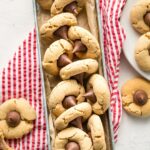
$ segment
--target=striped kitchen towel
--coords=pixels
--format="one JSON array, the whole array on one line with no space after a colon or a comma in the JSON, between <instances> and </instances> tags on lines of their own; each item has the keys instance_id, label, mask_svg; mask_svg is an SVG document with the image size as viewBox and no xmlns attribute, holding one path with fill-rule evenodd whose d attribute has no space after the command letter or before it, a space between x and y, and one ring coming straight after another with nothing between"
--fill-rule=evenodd
<instances>
[{"instance_id":1,"label":"striped kitchen towel","mask_svg":"<svg viewBox=\"0 0 150 150\"><path fill-rule=\"evenodd\" d=\"M104 31L103 34L104 39L103 39L105 55L107 69L108 81L111 93L111 104L112 120L114 135L115 142L117 141L118 131L119 125L121 120L122 112L122 103L120 98L120 94L118 88L119 71L120 61L120 55L123 44L124 41L126 36L125 35L123 28L121 26L119 21L122 10L126 2L126 0L100 0L100 9L102 21L103 31Z\"/></svg>"},{"instance_id":2,"label":"striped kitchen towel","mask_svg":"<svg viewBox=\"0 0 150 150\"><path fill-rule=\"evenodd\" d=\"M25 136L21 139L13 140L7 140L7 142L10 146L16 150L46 150L48 149L46 132L46 123L44 115L43 104L42 94L41 77L39 67L39 63L37 51L36 40L36 31L34 30L33 32L29 33L28 37L25 41L24 39L22 46L19 47L18 51L14 54L13 59L8 62L8 66L2 70L1 77L1 82L2 80L1 87L1 91L2 91L0 99L0 103L12 98L24 98L29 101L29 102L34 108L36 110L37 118L34 124L34 128L33 128L32 132Z\"/></svg>"}]
</instances>

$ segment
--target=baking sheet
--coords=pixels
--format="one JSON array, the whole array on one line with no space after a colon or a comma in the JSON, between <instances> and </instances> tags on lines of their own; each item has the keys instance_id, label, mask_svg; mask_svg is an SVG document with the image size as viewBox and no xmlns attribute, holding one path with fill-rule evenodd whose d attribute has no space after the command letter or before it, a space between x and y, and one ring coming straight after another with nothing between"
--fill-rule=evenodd
<instances>
[{"instance_id":1,"label":"baking sheet","mask_svg":"<svg viewBox=\"0 0 150 150\"><path fill-rule=\"evenodd\" d=\"M38 28L41 24L47 20L48 20L49 16L48 12L42 11L38 8L40 7L37 5L35 0L33 0L34 6L34 10L35 18L37 33L37 41L38 45L39 55L40 60L42 60L44 53L44 49L46 49L47 45L47 43L40 45ZM105 114L101 116L102 121L104 126L106 138L107 148L107 150L113 150L114 144L112 136L113 138L113 136L111 120L110 121L111 115L110 110L108 110ZM87 27L87 21L85 22L82 18L85 18L86 12L86 11L81 14L80 14L79 18L82 17L80 18L82 19L78 19L80 26L84 26L84 28L86 24L86 29L90 29L88 28L94 29L90 31L93 33L96 38L101 37L101 39L103 39L103 34L101 24L99 8L99 0L96 0L97 8L96 8L98 12L98 18L95 14L95 16L92 16L96 18L94 20L98 19L98 24L99 32L97 32L97 29L93 28L94 26L94 24L91 20ZM55 78L45 73L43 75L42 66L41 64L41 69L43 85L43 91L46 91L46 96L44 93L44 99L48 98L51 91L46 89L52 88L51 89L60 81L59 78ZM103 46L103 40L100 41L99 39L100 43L102 52L103 70L104 75L106 79L107 79L105 67L104 53ZM46 105L46 101L45 99L44 104L46 115L46 120L48 120L48 110ZM38 20L40 19L41 21L41 18L39 18L39 15L40 11L42 12L42 23ZM50 134L48 130L48 139L50 136ZM100 74L102 74L102 70L100 68ZM47 127L49 127L49 123L47 121ZM50 148L50 139L49 141L49 150ZM46 88L44 88L44 81L45 83ZM87 3L86 7L90 7ZM51 130L51 134L53 131L54 130ZM89 14L87 13L87 15L91 15ZM92 6L91 9L92 11ZM44 79L45 76L45 81ZM84 21L81 21L82 20ZM101 62L100 63L101 65ZM51 120L51 117L50 118Z\"/></svg>"},{"instance_id":2,"label":"baking sheet","mask_svg":"<svg viewBox=\"0 0 150 150\"><path fill-rule=\"evenodd\" d=\"M135 44L136 44L138 39L141 35L136 31L135 30L132 26L130 20L130 13L132 6L138 1L134 0L129 0L127 1L122 14L121 21L122 27L124 28L126 35L126 39L123 45L123 51L126 58L133 68L142 76L148 80L150 80L150 73L147 73L141 70L138 66L135 60L134 54L135 52Z\"/></svg>"}]
</instances>

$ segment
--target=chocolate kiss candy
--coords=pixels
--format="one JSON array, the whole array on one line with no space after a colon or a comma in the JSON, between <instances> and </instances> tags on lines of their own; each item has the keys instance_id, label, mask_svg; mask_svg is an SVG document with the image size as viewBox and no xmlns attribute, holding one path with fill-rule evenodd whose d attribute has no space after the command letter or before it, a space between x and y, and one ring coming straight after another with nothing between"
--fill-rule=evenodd
<instances>
[{"instance_id":1,"label":"chocolate kiss candy","mask_svg":"<svg viewBox=\"0 0 150 150\"><path fill-rule=\"evenodd\" d=\"M88 92L83 95L84 97L88 99L93 103L97 102L96 101L96 97L94 93L93 89L90 89Z\"/></svg>"},{"instance_id":2,"label":"chocolate kiss candy","mask_svg":"<svg viewBox=\"0 0 150 150\"><path fill-rule=\"evenodd\" d=\"M82 121L82 117L79 117L70 122L70 124L71 124L76 127L82 130L83 130Z\"/></svg>"},{"instance_id":3,"label":"chocolate kiss candy","mask_svg":"<svg viewBox=\"0 0 150 150\"><path fill-rule=\"evenodd\" d=\"M63 26L58 29L54 32L54 35L60 38L65 39L67 40L68 38L68 26L66 25L64 26Z\"/></svg>"},{"instance_id":4,"label":"chocolate kiss candy","mask_svg":"<svg viewBox=\"0 0 150 150\"><path fill-rule=\"evenodd\" d=\"M66 96L63 101L63 104L64 108L68 109L69 108L76 105L76 100L75 96Z\"/></svg>"},{"instance_id":5,"label":"chocolate kiss candy","mask_svg":"<svg viewBox=\"0 0 150 150\"><path fill-rule=\"evenodd\" d=\"M145 91L141 90L138 90L134 93L133 98L134 101L137 105L141 106L145 105L147 103L148 99L147 93Z\"/></svg>"},{"instance_id":6,"label":"chocolate kiss candy","mask_svg":"<svg viewBox=\"0 0 150 150\"><path fill-rule=\"evenodd\" d=\"M144 21L149 27L150 25L150 12L147 12L144 17Z\"/></svg>"},{"instance_id":7,"label":"chocolate kiss candy","mask_svg":"<svg viewBox=\"0 0 150 150\"><path fill-rule=\"evenodd\" d=\"M87 47L80 41L82 40L76 40L74 44L74 46L73 53L80 52L86 53L85 52L87 51Z\"/></svg>"},{"instance_id":8,"label":"chocolate kiss candy","mask_svg":"<svg viewBox=\"0 0 150 150\"><path fill-rule=\"evenodd\" d=\"M77 6L77 1L76 3L75 1L71 3L64 7L64 12L68 12L72 13L76 15L78 15Z\"/></svg>"},{"instance_id":9,"label":"chocolate kiss candy","mask_svg":"<svg viewBox=\"0 0 150 150\"><path fill-rule=\"evenodd\" d=\"M15 127L20 123L21 119L21 117L19 113L15 111L12 111L8 113L6 119L7 124L11 127Z\"/></svg>"},{"instance_id":10,"label":"chocolate kiss candy","mask_svg":"<svg viewBox=\"0 0 150 150\"><path fill-rule=\"evenodd\" d=\"M68 142L65 147L65 150L80 150L80 147L78 143L74 142Z\"/></svg>"},{"instance_id":11,"label":"chocolate kiss candy","mask_svg":"<svg viewBox=\"0 0 150 150\"><path fill-rule=\"evenodd\" d=\"M66 108L67 109L72 107L76 105L76 100L75 96L66 96L63 101L62 103L63 103L64 108ZM82 117L79 117L70 122L70 124L71 124L81 129L82 129Z\"/></svg>"},{"instance_id":12,"label":"chocolate kiss candy","mask_svg":"<svg viewBox=\"0 0 150 150\"><path fill-rule=\"evenodd\" d=\"M79 73L81 74L78 74L72 77L75 79L82 85L83 85L83 81L84 73Z\"/></svg>"},{"instance_id":13,"label":"chocolate kiss candy","mask_svg":"<svg viewBox=\"0 0 150 150\"><path fill-rule=\"evenodd\" d=\"M60 67L60 68L65 66L71 63L72 62L68 57L66 54L62 54L59 58L57 62L58 67Z\"/></svg>"}]
</instances>

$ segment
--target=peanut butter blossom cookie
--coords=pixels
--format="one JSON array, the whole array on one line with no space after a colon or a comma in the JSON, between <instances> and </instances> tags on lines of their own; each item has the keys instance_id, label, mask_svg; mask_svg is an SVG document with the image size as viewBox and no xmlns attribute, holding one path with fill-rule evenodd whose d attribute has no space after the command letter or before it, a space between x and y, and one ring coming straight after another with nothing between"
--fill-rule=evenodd
<instances>
[{"instance_id":1,"label":"peanut butter blossom cookie","mask_svg":"<svg viewBox=\"0 0 150 150\"><path fill-rule=\"evenodd\" d=\"M76 80L64 80L66 81L62 81L55 86L50 95L48 103L49 105L50 110L52 111L55 116L58 116L68 109L69 107L80 103L84 101L86 99L83 96L85 93L84 87L78 83L77 82Z\"/></svg>"},{"instance_id":2,"label":"peanut butter blossom cookie","mask_svg":"<svg viewBox=\"0 0 150 150\"><path fill-rule=\"evenodd\" d=\"M132 25L135 29L137 31L142 34L142 33L146 33L146 32L150 31L150 0L138 0L136 4L135 4L131 10L130 16Z\"/></svg>"},{"instance_id":3,"label":"peanut butter blossom cookie","mask_svg":"<svg viewBox=\"0 0 150 150\"><path fill-rule=\"evenodd\" d=\"M63 39L59 39L61 40L56 41L50 45L50 46L46 51L44 56L43 63L44 70L48 73L52 75L59 75L59 70L63 67L71 63L72 61L73 56L72 52L73 48L71 44L67 41Z\"/></svg>"},{"instance_id":4,"label":"peanut butter blossom cookie","mask_svg":"<svg viewBox=\"0 0 150 150\"><path fill-rule=\"evenodd\" d=\"M42 26L40 29L41 38L45 38L49 40L50 41L51 41L55 38L69 39L68 38L68 29L70 26L77 25L77 20L75 16L73 14L69 13L62 13L60 14L55 16L50 19L44 24Z\"/></svg>"},{"instance_id":5,"label":"peanut butter blossom cookie","mask_svg":"<svg viewBox=\"0 0 150 150\"><path fill-rule=\"evenodd\" d=\"M87 123L88 127L89 133L88 133L90 136L92 140L93 144L93 146L94 150L106 150L105 134L104 131L102 123L100 117L97 115L93 114L89 119L88 121L88 125Z\"/></svg>"},{"instance_id":6,"label":"peanut butter blossom cookie","mask_svg":"<svg viewBox=\"0 0 150 150\"><path fill-rule=\"evenodd\" d=\"M130 114L139 117L145 117L150 116L150 82L141 78L133 78L125 83L122 88L121 92L122 96L122 100L124 109Z\"/></svg>"},{"instance_id":7,"label":"peanut butter blossom cookie","mask_svg":"<svg viewBox=\"0 0 150 150\"><path fill-rule=\"evenodd\" d=\"M36 113L35 111L26 100L21 98L22 99L14 99L8 100L2 104L0 106L0 129L1 129L3 133L5 138L10 139L16 139L20 138L25 135L29 133L32 130L33 126L33 122L36 118Z\"/></svg>"},{"instance_id":8,"label":"peanut butter blossom cookie","mask_svg":"<svg viewBox=\"0 0 150 150\"><path fill-rule=\"evenodd\" d=\"M60 77L64 80L72 78L76 79L79 83L83 84L83 77L84 79L85 75L89 75L95 73L98 69L98 62L96 60L92 59L83 59L85 60L80 60L73 62L68 65L64 67L60 70Z\"/></svg>"},{"instance_id":9,"label":"peanut butter blossom cookie","mask_svg":"<svg viewBox=\"0 0 150 150\"><path fill-rule=\"evenodd\" d=\"M138 40L136 44L135 51L135 59L137 63L141 70L145 71L146 72L150 72L150 32L147 32L147 33L141 36Z\"/></svg>"},{"instance_id":10,"label":"peanut butter blossom cookie","mask_svg":"<svg viewBox=\"0 0 150 150\"><path fill-rule=\"evenodd\" d=\"M81 11L85 4L86 0L55 0L51 8L51 15L53 16L59 14L63 12L69 12L75 14L73 15L78 15L80 11Z\"/></svg>"},{"instance_id":11,"label":"peanut butter blossom cookie","mask_svg":"<svg viewBox=\"0 0 150 150\"><path fill-rule=\"evenodd\" d=\"M67 128L58 133L57 137L56 135L55 144L55 150L93 150L92 142L88 134L83 131L80 129L73 127L69 127L71 128Z\"/></svg>"},{"instance_id":12,"label":"peanut butter blossom cookie","mask_svg":"<svg viewBox=\"0 0 150 150\"><path fill-rule=\"evenodd\" d=\"M75 126L81 129L82 129L82 122L83 122L89 118L92 112L92 109L90 104L86 102L82 102L82 103L75 105L71 107L61 114L55 121L55 125L56 129L61 130L67 127L69 124L70 123Z\"/></svg>"},{"instance_id":13,"label":"peanut butter blossom cookie","mask_svg":"<svg viewBox=\"0 0 150 150\"><path fill-rule=\"evenodd\" d=\"M73 26L69 28L68 32L68 36L70 40L74 41L74 47L73 52L77 57L81 59L90 58L99 58L100 60L100 47L98 42L94 36L87 30L81 27L77 26Z\"/></svg>"},{"instance_id":14,"label":"peanut butter blossom cookie","mask_svg":"<svg viewBox=\"0 0 150 150\"><path fill-rule=\"evenodd\" d=\"M107 82L104 78L104 77L98 74L93 74L90 78L87 84L87 92L83 95L88 101L92 106L93 112L99 115L104 114L108 108L110 103L110 93L109 88Z\"/></svg>"}]
</instances>

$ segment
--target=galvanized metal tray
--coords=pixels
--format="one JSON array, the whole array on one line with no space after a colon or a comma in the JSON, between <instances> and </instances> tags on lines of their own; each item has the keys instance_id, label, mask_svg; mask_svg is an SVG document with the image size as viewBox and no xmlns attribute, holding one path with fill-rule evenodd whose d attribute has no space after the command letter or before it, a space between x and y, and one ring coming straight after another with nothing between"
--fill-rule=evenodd
<instances>
[{"instance_id":1,"label":"galvanized metal tray","mask_svg":"<svg viewBox=\"0 0 150 150\"><path fill-rule=\"evenodd\" d=\"M40 43L40 37L38 27L38 23L37 19L38 9L39 7L37 3L36 4L36 0L32 0L33 2L34 19L35 25L37 36L37 47L40 67L41 76L42 80L42 86L43 96L43 100L45 115L46 121L47 133L48 149L51 150L50 137L50 132L49 128L50 128L49 122L48 109L46 102L45 88L44 83L44 77L41 60L42 60L41 54ZM109 108L108 111L103 115L101 117L104 127L106 136L107 150L114 150L113 130L111 118L111 112ZM99 42L101 47L102 55L102 63L101 61L102 67L102 71L105 78L107 80L106 66L105 63L105 55L103 43L103 36L102 23L100 14L99 5L99 0L96 0L96 4L97 16L99 32Z\"/></svg>"}]
</instances>

